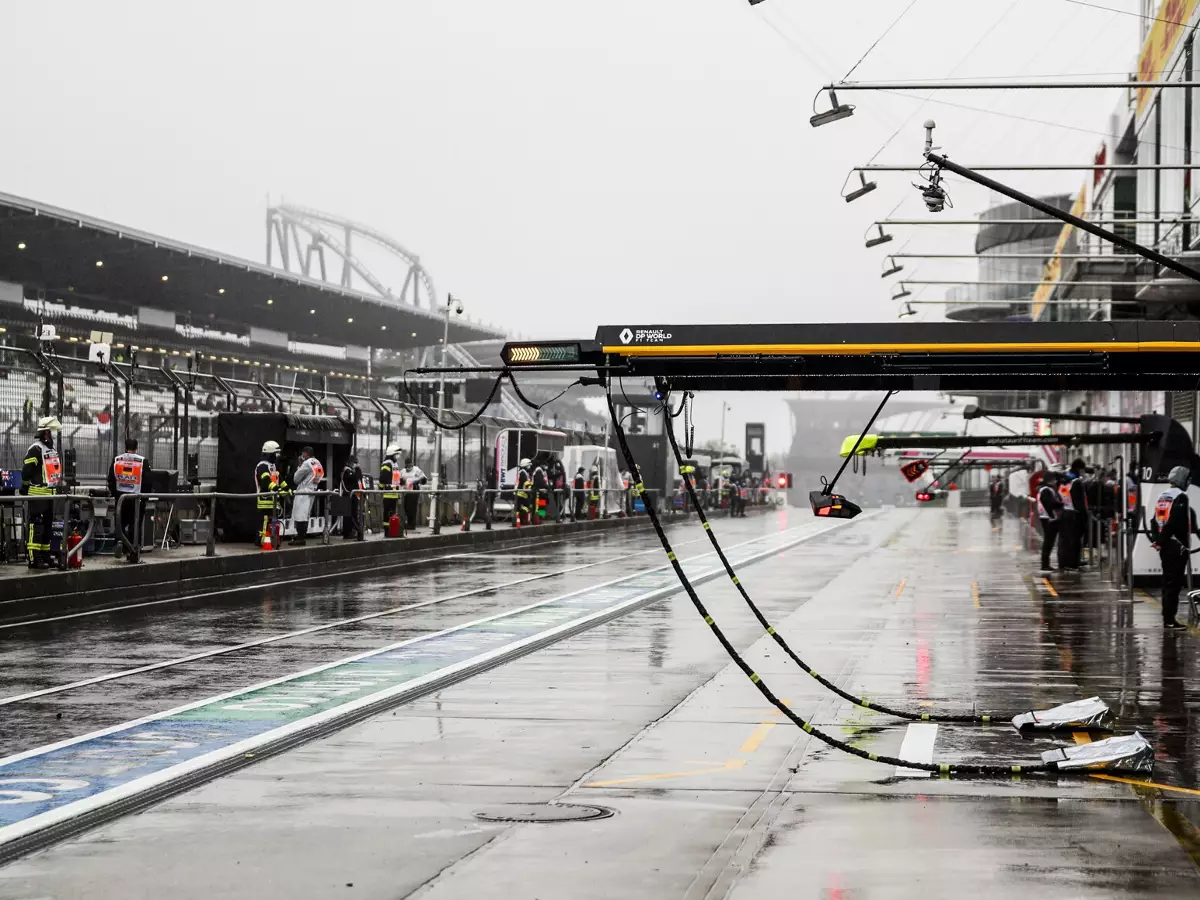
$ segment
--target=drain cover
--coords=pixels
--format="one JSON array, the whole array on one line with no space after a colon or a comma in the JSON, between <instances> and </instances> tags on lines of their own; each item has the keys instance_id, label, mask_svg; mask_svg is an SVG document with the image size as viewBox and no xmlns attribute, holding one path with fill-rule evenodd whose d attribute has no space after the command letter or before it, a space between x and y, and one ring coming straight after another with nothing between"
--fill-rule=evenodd
<instances>
[{"instance_id":1,"label":"drain cover","mask_svg":"<svg viewBox=\"0 0 1200 900\"><path fill-rule=\"evenodd\" d=\"M484 821L548 823L596 820L613 816L616 812L609 808L591 805L569 804L504 804L479 810L474 813L475 817Z\"/></svg>"}]
</instances>

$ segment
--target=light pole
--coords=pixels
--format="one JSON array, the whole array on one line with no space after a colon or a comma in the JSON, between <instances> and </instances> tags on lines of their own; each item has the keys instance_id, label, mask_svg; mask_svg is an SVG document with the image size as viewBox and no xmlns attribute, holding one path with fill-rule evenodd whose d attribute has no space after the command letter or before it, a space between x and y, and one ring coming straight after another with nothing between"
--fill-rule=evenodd
<instances>
[{"instance_id":1,"label":"light pole","mask_svg":"<svg viewBox=\"0 0 1200 900\"><path fill-rule=\"evenodd\" d=\"M438 388L438 422L444 421L445 405L445 372L448 354L448 339L451 314L463 315L463 305L461 301L454 298L452 294L448 294L445 309L444 334L442 340L441 359ZM430 506L429 527L435 534L438 530L438 504L440 484L440 474L442 459L442 450L443 428L437 427L435 438L435 452L432 479L432 496Z\"/></svg>"},{"instance_id":2,"label":"light pole","mask_svg":"<svg viewBox=\"0 0 1200 900\"><path fill-rule=\"evenodd\" d=\"M721 422L720 441L720 452L723 457L725 454L725 445L724 441L725 433L725 415L727 410L731 410L733 408L728 403L722 400Z\"/></svg>"}]
</instances>

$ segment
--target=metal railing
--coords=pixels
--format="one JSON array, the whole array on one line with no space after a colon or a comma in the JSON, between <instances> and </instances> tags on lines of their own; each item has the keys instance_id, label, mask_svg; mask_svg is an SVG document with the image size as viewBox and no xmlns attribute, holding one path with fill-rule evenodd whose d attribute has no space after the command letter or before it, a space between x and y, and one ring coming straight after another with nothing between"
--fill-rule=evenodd
<instances>
[{"instance_id":1,"label":"metal railing","mask_svg":"<svg viewBox=\"0 0 1200 900\"><path fill-rule=\"evenodd\" d=\"M170 368L181 361L152 357L160 364L95 363L71 357L53 357L53 366L41 365L36 353L16 347L0 347L0 465L8 469L19 463L34 434L37 418L53 413L62 421L61 448L75 451L78 478L88 481L104 481L108 464L124 438L135 437L150 466L185 471L190 453L199 453L199 478L210 481L216 474L216 418L220 413L250 410L340 416L355 425L355 449L365 469L379 464L387 443L399 443L412 458L429 459L433 451L435 430L398 385L367 385L367 396L338 391L320 376L292 384L234 378ZM486 414L447 446L446 474L460 482L478 476L498 429L540 427L502 415ZM603 443L603 429L558 422L542 424L567 433L569 441L586 444ZM446 409L446 419L463 421L464 413ZM262 376L285 374L265 369Z\"/></svg>"}]
</instances>

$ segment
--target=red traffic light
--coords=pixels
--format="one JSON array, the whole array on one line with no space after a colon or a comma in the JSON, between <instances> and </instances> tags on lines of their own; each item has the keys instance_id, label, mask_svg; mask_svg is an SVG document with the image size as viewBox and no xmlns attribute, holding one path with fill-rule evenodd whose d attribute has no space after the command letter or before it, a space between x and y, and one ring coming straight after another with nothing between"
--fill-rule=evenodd
<instances>
[{"instance_id":1,"label":"red traffic light","mask_svg":"<svg viewBox=\"0 0 1200 900\"><path fill-rule=\"evenodd\" d=\"M927 502L932 500L934 496L930 493L925 491L920 491L915 494L916 501L921 502Z\"/></svg>"},{"instance_id":2,"label":"red traffic light","mask_svg":"<svg viewBox=\"0 0 1200 900\"><path fill-rule=\"evenodd\" d=\"M788 485L788 476L784 474L779 475L777 480L779 488L786 488Z\"/></svg>"}]
</instances>

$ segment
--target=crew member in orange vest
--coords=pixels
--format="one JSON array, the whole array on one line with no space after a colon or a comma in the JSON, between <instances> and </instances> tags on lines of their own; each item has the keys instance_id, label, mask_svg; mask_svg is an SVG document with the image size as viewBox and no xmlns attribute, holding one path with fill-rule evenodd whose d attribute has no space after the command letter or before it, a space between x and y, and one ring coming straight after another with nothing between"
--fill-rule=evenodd
<instances>
[{"instance_id":1,"label":"crew member in orange vest","mask_svg":"<svg viewBox=\"0 0 1200 900\"><path fill-rule=\"evenodd\" d=\"M122 533L132 549L129 553L130 561L139 561L140 551L136 527L143 510L142 493L146 459L137 453L138 441L130 436L124 442L125 452L115 457L108 473L108 487L111 494L117 498ZM126 545L118 542L115 553L118 559L126 554ZM135 495L127 501L121 498L127 494Z\"/></svg>"}]
</instances>

